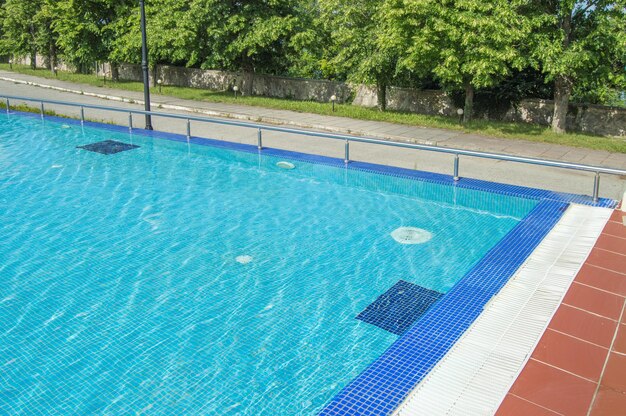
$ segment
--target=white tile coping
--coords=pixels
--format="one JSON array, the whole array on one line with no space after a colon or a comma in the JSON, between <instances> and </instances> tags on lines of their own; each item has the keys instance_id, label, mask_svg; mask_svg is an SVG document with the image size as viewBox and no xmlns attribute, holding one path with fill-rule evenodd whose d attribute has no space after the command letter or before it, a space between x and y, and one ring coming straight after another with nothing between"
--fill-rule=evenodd
<instances>
[{"instance_id":1,"label":"white tile coping","mask_svg":"<svg viewBox=\"0 0 626 416\"><path fill-rule=\"evenodd\" d=\"M442 415L477 416L494 414L526 363L561 302L565 294L590 252L611 214L612 209L571 205L561 219L497 295L485 306L484 311L454 346L394 412L395 416L422 415L437 416Z\"/></svg>"}]
</instances>

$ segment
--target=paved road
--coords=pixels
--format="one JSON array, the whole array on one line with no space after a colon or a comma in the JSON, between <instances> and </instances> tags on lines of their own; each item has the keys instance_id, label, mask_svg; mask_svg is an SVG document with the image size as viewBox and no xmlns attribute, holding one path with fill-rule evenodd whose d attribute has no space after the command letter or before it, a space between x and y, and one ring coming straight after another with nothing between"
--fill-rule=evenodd
<instances>
[{"instance_id":1,"label":"paved road","mask_svg":"<svg viewBox=\"0 0 626 416\"><path fill-rule=\"evenodd\" d=\"M439 129L412 127L389 123L365 121L238 105L198 102L157 95L153 95L153 109L182 114L197 113L329 131L366 135L394 140L436 144L445 146L559 160L626 169L626 155L518 140L488 138L460 132ZM593 174L544 167L463 157L461 161L461 176L582 194L591 194L593 182ZM142 94L133 92L75 84L0 71L0 94L68 101L82 103L141 109ZM354 143L351 147L351 159L450 174L452 170L452 156L419 151ZM266 132L263 145L338 157L343 156L343 144L329 139L320 139L289 134ZM192 135L246 143L256 143L256 131L250 129L210 124L192 123ZM602 179L600 196L621 199L626 189L626 178L604 175ZM87 118L125 125L129 122L126 114L92 110L86 110ZM153 124L159 130L185 134L185 122L155 118ZM48 106L62 115L79 116L78 110L70 107ZM141 117L135 116L134 121L136 126L142 125Z\"/></svg>"}]
</instances>

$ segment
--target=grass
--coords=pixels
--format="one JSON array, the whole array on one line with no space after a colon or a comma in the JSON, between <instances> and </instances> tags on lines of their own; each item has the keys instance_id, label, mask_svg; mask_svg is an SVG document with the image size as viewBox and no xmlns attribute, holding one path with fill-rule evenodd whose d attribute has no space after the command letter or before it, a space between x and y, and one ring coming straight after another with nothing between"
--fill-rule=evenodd
<instances>
[{"instance_id":1,"label":"grass","mask_svg":"<svg viewBox=\"0 0 626 416\"><path fill-rule=\"evenodd\" d=\"M374 109L346 104L337 105L334 113L330 104L307 101L301 101L254 96L240 96L235 98L232 92L214 91L194 88L163 86L160 94L188 100L245 105L323 115L345 117L354 119L389 122L413 126L440 128L498 138L518 139L621 153L626 153L626 140L610 137L580 133L555 134L547 127L533 124L480 120L476 120L464 125L459 124L456 118L426 115L394 111L381 112ZM13 65L13 72L45 78L54 79L98 87L143 92L143 84L139 82L121 81L115 82L90 74L78 74L59 71L56 77L51 71L41 69L33 70L23 65ZM0 64L0 69L9 70L9 64ZM152 94L157 93L158 89L153 87Z\"/></svg>"}]
</instances>

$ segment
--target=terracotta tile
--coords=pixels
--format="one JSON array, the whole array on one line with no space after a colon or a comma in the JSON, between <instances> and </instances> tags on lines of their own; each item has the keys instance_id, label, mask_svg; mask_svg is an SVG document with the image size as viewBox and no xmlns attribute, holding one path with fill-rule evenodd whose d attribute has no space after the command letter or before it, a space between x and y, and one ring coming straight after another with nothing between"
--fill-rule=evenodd
<instances>
[{"instance_id":1,"label":"terracotta tile","mask_svg":"<svg viewBox=\"0 0 626 416\"><path fill-rule=\"evenodd\" d=\"M571 416L586 415L596 388L597 384L531 359L527 364L510 391L513 394L559 413Z\"/></svg>"},{"instance_id":2,"label":"terracotta tile","mask_svg":"<svg viewBox=\"0 0 626 416\"><path fill-rule=\"evenodd\" d=\"M598 381L600 377L608 352L608 348L603 348L557 332L548 329L544 334L533 353L532 358L594 381Z\"/></svg>"},{"instance_id":3,"label":"terracotta tile","mask_svg":"<svg viewBox=\"0 0 626 416\"><path fill-rule=\"evenodd\" d=\"M610 221L614 221L620 223L624 222L623 221L623 218L626 217L626 212L625 212L621 210L617 209L615 210L614 210L609 220Z\"/></svg>"},{"instance_id":4,"label":"terracotta tile","mask_svg":"<svg viewBox=\"0 0 626 416\"><path fill-rule=\"evenodd\" d=\"M613 351L620 352L618 353L626 354L626 324L622 323L621 323L618 330L617 337L616 336L615 342L613 346Z\"/></svg>"},{"instance_id":5,"label":"terracotta tile","mask_svg":"<svg viewBox=\"0 0 626 416\"><path fill-rule=\"evenodd\" d=\"M602 233L604 234L604 233L624 238L626 238L626 227L623 223L614 221L609 221L606 225Z\"/></svg>"},{"instance_id":6,"label":"terracotta tile","mask_svg":"<svg viewBox=\"0 0 626 416\"><path fill-rule=\"evenodd\" d=\"M495 416L527 416L531 415L538 416L555 416L560 414L541 407L535 404L520 398L511 394L507 394L507 395L500 406Z\"/></svg>"},{"instance_id":7,"label":"terracotta tile","mask_svg":"<svg viewBox=\"0 0 626 416\"><path fill-rule=\"evenodd\" d=\"M602 234L597 241L595 247L621 254L626 255L626 238L622 238L610 235L611 234Z\"/></svg>"},{"instance_id":8,"label":"terracotta tile","mask_svg":"<svg viewBox=\"0 0 626 416\"><path fill-rule=\"evenodd\" d=\"M561 305L557 311L549 325L549 328L556 330L607 348L611 345L617 324L617 322L610 319L598 316L582 310L565 305Z\"/></svg>"},{"instance_id":9,"label":"terracotta tile","mask_svg":"<svg viewBox=\"0 0 626 416\"><path fill-rule=\"evenodd\" d=\"M584 264L576 278L575 281L623 296L626 296L626 275L621 274L595 266L588 264Z\"/></svg>"},{"instance_id":10,"label":"terracotta tile","mask_svg":"<svg viewBox=\"0 0 626 416\"><path fill-rule=\"evenodd\" d=\"M613 252L600 249L594 248L587 259L587 263L598 266L621 273L626 274L626 255L618 254Z\"/></svg>"},{"instance_id":11,"label":"terracotta tile","mask_svg":"<svg viewBox=\"0 0 626 416\"><path fill-rule=\"evenodd\" d=\"M606 292L574 282L570 287L562 303L592 312L597 314L617 321L620 316L624 299L617 295Z\"/></svg>"},{"instance_id":12,"label":"terracotta tile","mask_svg":"<svg viewBox=\"0 0 626 416\"><path fill-rule=\"evenodd\" d=\"M592 407L591 416L614 416L626 414L626 393L620 392L601 386L596 397Z\"/></svg>"},{"instance_id":13,"label":"terracotta tile","mask_svg":"<svg viewBox=\"0 0 626 416\"><path fill-rule=\"evenodd\" d=\"M610 355L601 383L603 386L608 387L621 392L626 392L626 355L623 355L612 352Z\"/></svg>"}]
</instances>

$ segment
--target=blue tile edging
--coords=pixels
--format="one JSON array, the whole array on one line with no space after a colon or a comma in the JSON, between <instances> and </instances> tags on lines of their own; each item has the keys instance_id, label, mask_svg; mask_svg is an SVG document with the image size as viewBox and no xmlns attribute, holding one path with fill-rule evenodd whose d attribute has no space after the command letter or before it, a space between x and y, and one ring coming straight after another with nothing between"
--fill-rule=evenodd
<instances>
[{"instance_id":1,"label":"blue tile edging","mask_svg":"<svg viewBox=\"0 0 626 416\"><path fill-rule=\"evenodd\" d=\"M401 337L394 342L385 352L337 394L321 411L319 415L385 415L391 413L449 350L482 312L484 306L504 285L558 221L567 207L571 203L614 208L618 202L603 197L595 204L589 196L564 193L466 178L454 181L453 176L355 161L346 165L342 159L270 148L264 148L259 151L256 146L198 137L191 137L188 141L187 136L134 128L131 133L150 137L256 153L342 168L352 169L470 189L539 200L534 209L498 243L444 296ZM85 121L84 125L121 133L128 133L128 127ZM50 116L44 119L70 124L81 125L79 120ZM38 114L10 111L12 113L39 118Z\"/></svg>"},{"instance_id":2,"label":"blue tile edging","mask_svg":"<svg viewBox=\"0 0 626 416\"><path fill-rule=\"evenodd\" d=\"M394 342L385 352L333 398L319 414L324 416L337 415L364 415L378 416L391 414L416 386L450 349L481 313L485 305L504 285L558 221L569 204L564 202L542 201L495 246L437 303L401 337Z\"/></svg>"}]
</instances>

